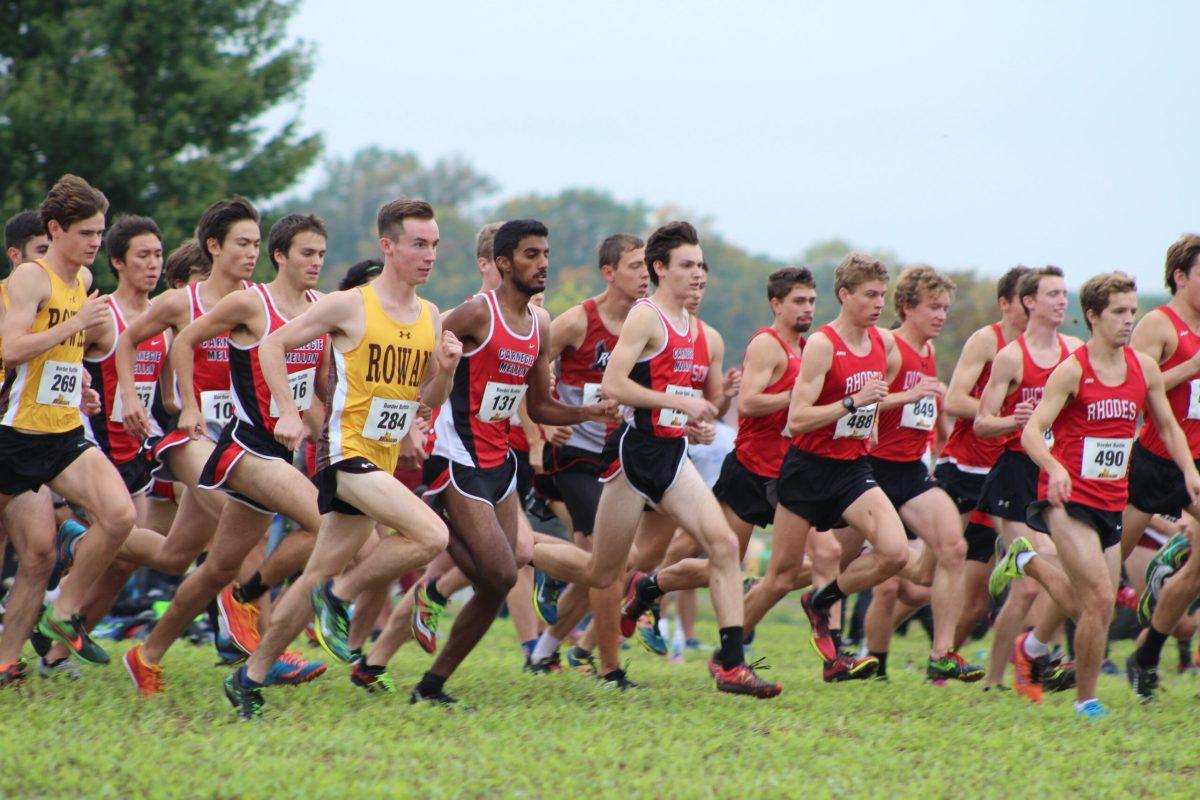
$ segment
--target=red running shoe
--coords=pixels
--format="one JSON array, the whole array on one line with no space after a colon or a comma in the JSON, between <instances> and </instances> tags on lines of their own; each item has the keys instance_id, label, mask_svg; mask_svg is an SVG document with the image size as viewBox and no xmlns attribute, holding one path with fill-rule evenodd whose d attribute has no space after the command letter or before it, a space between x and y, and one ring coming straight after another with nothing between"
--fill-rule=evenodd
<instances>
[{"instance_id":1,"label":"red running shoe","mask_svg":"<svg viewBox=\"0 0 1200 800\"><path fill-rule=\"evenodd\" d=\"M849 653L841 653L833 661L826 664L823 669L823 679L826 683L839 682L850 680L867 680L874 676L879 666L878 659L872 655L860 659Z\"/></svg>"},{"instance_id":2,"label":"red running shoe","mask_svg":"<svg viewBox=\"0 0 1200 800\"><path fill-rule=\"evenodd\" d=\"M642 607L638 600L637 583L648 576L644 573L636 570L631 576L622 603L622 611L620 621L620 630L623 637L628 639L636 633L638 620L646 609Z\"/></svg>"},{"instance_id":3,"label":"red running shoe","mask_svg":"<svg viewBox=\"0 0 1200 800\"><path fill-rule=\"evenodd\" d=\"M840 657L835 643L830 633L828 611L815 609L811 603L817 590L810 590L802 595L801 600L802 607L810 623L811 628L810 643L826 664L832 664Z\"/></svg>"},{"instance_id":4,"label":"red running shoe","mask_svg":"<svg viewBox=\"0 0 1200 800\"><path fill-rule=\"evenodd\" d=\"M765 681L756 674L755 668L766 669L762 658L750 665L743 663L727 670L714 661L710 663L710 669L714 674L717 690L728 693L746 695L763 699L777 697L782 691L782 685Z\"/></svg>"},{"instance_id":5,"label":"red running shoe","mask_svg":"<svg viewBox=\"0 0 1200 800\"><path fill-rule=\"evenodd\" d=\"M1034 703L1041 704L1043 700L1043 689L1042 678L1043 668L1050 662L1047 656L1032 658L1025 652L1024 643L1031 632L1026 632L1018 637L1015 642L1013 654L1014 672L1014 688L1017 694L1025 697Z\"/></svg>"}]
</instances>

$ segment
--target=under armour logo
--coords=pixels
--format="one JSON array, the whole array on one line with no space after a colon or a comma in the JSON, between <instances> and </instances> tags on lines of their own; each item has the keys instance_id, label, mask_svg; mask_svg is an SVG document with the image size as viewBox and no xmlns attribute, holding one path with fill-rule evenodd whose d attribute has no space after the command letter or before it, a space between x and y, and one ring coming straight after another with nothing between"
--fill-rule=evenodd
<instances>
[{"instance_id":1,"label":"under armour logo","mask_svg":"<svg viewBox=\"0 0 1200 800\"><path fill-rule=\"evenodd\" d=\"M411 339L412 335L410 331L405 330L397 331L397 337L403 339Z\"/></svg>"}]
</instances>

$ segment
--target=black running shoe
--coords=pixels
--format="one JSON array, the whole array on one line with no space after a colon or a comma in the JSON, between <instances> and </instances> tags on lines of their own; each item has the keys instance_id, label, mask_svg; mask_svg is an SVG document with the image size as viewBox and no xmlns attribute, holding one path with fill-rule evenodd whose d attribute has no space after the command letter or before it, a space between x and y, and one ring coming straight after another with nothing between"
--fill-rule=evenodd
<instances>
[{"instance_id":1,"label":"black running shoe","mask_svg":"<svg viewBox=\"0 0 1200 800\"><path fill-rule=\"evenodd\" d=\"M523 670L535 675L540 675L557 673L561 671L561 659L559 654L556 650L551 656L535 661L527 657Z\"/></svg>"},{"instance_id":2,"label":"black running shoe","mask_svg":"<svg viewBox=\"0 0 1200 800\"><path fill-rule=\"evenodd\" d=\"M441 689L429 692L423 691L419 686L411 691L410 698L410 705L424 703L464 711L474 711L473 707L461 704L457 699L447 694Z\"/></svg>"},{"instance_id":3,"label":"black running shoe","mask_svg":"<svg viewBox=\"0 0 1200 800\"><path fill-rule=\"evenodd\" d=\"M239 718L243 720L252 720L261 716L264 702L260 686L254 687L248 684L243 667L237 670L225 680L224 685L225 696L237 712Z\"/></svg>"},{"instance_id":4,"label":"black running shoe","mask_svg":"<svg viewBox=\"0 0 1200 800\"><path fill-rule=\"evenodd\" d=\"M602 676L600 685L605 688L618 690L622 692L626 691L631 688L638 688L640 685L629 680L624 669L618 668Z\"/></svg>"},{"instance_id":5,"label":"black running shoe","mask_svg":"<svg viewBox=\"0 0 1200 800\"><path fill-rule=\"evenodd\" d=\"M1076 675L1074 661L1061 660L1052 661L1043 674L1042 680L1044 689L1050 692L1063 692L1075 687Z\"/></svg>"},{"instance_id":6,"label":"black running shoe","mask_svg":"<svg viewBox=\"0 0 1200 800\"><path fill-rule=\"evenodd\" d=\"M1143 667L1136 660L1136 651L1126 660L1126 676L1136 695L1145 703L1153 701L1155 693L1158 687L1158 672L1156 667Z\"/></svg>"}]
</instances>

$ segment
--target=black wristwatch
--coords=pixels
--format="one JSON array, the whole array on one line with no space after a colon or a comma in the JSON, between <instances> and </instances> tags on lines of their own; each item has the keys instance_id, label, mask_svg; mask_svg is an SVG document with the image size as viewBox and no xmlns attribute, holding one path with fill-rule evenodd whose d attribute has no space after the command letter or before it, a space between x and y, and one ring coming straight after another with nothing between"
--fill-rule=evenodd
<instances>
[{"instance_id":1,"label":"black wristwatch","mask_svg":"<svg viewBox=\"0 0 1200 800\"><path fill-rule=\"evenodd\" d=\"M856 411L856 407L852 396L845 396L842 401L842 405L852 414Z\"/></svg>"}]
</instances>

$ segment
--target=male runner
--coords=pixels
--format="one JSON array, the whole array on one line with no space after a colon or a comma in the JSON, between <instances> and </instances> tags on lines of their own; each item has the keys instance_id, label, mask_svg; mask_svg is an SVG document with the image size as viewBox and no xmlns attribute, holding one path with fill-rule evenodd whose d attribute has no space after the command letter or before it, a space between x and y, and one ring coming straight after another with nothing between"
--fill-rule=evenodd
<instances>
[{"instance_id":1,"label":"male runner","mask_svg":"<svg viewBox=\"0 0 1200 800\"><path fill-rule=\"evenodd\" d=\"M1190 504L1200 501L1200 479L1190 449L1165 393L1161 373L1154 359L1128 346L1138 305L1134 279L1120 272L1100 274L1088 280L1081 289L1080 302L1091 337L1086 345L1079 348L1054 370L1021 438L1027 453L1042 470L1038 486L1038 500L1027 508L1029 526L1050 534L1079 603L1075 634L1076 712L1090 719L1109 716L1096 698L1096 683L1103 657L1120 573L1121 514L1128 500L1127 470L1140 412L1155 421L1162 443L1183 476ZM1047 447L1045 433L1054 428L1053 450Z\"/></svg>"},{"instance_id":2,"label":"male runner","mask_svg":"<svg viewBox=\"0 0 1200 800\"><path fill-rule=\"evenodd\" d=\"M210 602L217 598L223 623L234 645L248 655L258 644L257 611L238 587L227 590L250 551L263 538L276 512L293 520L305 531L320 528L316 488L291 462L291 451L273 439L279 408L262 375L259 348L266 337L309 309L318 299L315 291L326 251L327 234L323 222L313 215L288 214L271 227L267 246L278 275L274 281L231 293L181 331L172 346L171 357L183 405L177 426L194 440L205 435L205 422L195 393L195 349L213 337L228 332L230 378L235 417L222 431L198 481L202 490L222 490L233 502L226 502L205 561L185 579L148 639L127 652L124 663L140 694L146 698L163 690L161 660L170 646ZM296 408L307 413L324 382L327 338L319 336L286 353L287 382ZM286 653L270 668L267 683L299 683L319 676L325 668ZM268 558L268 563L286 557L290 563L282 572L284 578L302 569L312 546L299 546L305 535L297 531Z\"/></svg>"},{"instance_id":3,"label":"male runner","mask_svg":"<svg viewBox=\"0 0 1200 800\"><path fill-rule=\"evenodd\" d=\"M7 305L0 333L0 346L7 372L0 393L0 511L16 496L48 485L70 502L83 507L91 522L90 533L81 541L70 578L62 584L58 599L45 611L37 628L43 635L61 642L86 662L107 664L108 654L88 637L81 612L88 591L108 566L134 525L136 511L117 470L84 436L79 407L84 388L83 354L85 330L102 322L109 307L96 293L86 294L93 280L88 267L99 250L108 203L103 194L75 175L65 175L51 189L39 210L51 242L44 258L18 266L6 283ZM53 538L53 527L37 535L43 542Z\"/></svg>"},{"instance_id":4,"label":"male runner","mask_svg":"<svg viewBox=\"0 0 1200 800\"><path fill-rule=\"evenodd\" d=\"M880 404L878 440L869 453L871 472L909 529L922 539L936 563L932 580L933 640L925 675L932 681L958 680L973 682L983 678L983 668L968 664L954 649L954 634L960 611L966 545L952 500L930 475L924 460L931 434L936 428L943 389L937 377L933 339L939 336L953 298L954 283L931 267L920 265L907 268L898 278L892 299L900 325L893 333L895 348L889 356L890 393ZM894 593L884 600L881 593L869 607L867 623L870 653L880 659L883 668L893 628Z\"/></svg>"},{"instance_id":5,"label":"male runner","mask_svg":"<svg viewBox=\"0 0 1200 800\"><path fill-rule=\"evenodd\" d=\"M954 639L954 648L960 647L988 608L987 581L995 548L996 533L990 517L976 511L984 479L1004 448L1002 439L982 439L974 433L974 420L979 408L979 399L990 375L992 361L1000 350L1024 331L1028 317L1017 297L1017 287L1020 277L1030 271L1028 267L1018 266L1007 271L997 282L997 300L1000 310L1000 320L973 332L964 344L950 380L943 402L945 413L956 418L953 428L941 452L934 472L939 484L953 500L959 512L967 546L962 607Z\"/></svg>"},{"instance_id":6,"label":"male runner","mask_svg":"<svg viewBox=\"0 0 1200 800\"><path fill-rule=\"evenodd\" d=\"M986 478L980 493L979 510L1000 519L1000 531L1010 548L1023 535L1045 553L1053 549L1047 537L1032 531L1026 523L1025 508L1036 499L1038 468L1024 450L1019 435L1042 396L1046 381L1053 369L1082 344L1077 338L1058 333L1067 308L1067 291L1061 268L1049 266L1027 272L1018 282L1017 296L1029 319L1025 331L997 353L975 417L974 430L980 438L1004 440L1005 448ZM1036 581L1014 580L993 628L994 636L985 687L1000 686L1015 641L1040 591ZM1039 627L1024 637L1016 666L1017 692L1024 693L1034 661L1048 653L1047 639L1064 618L1050 603L1045 615L1038 611ZM1055 585L1053 578L1063 577L1048 559L1037 559L1033 569L1047 571L1040 577L1045 584ZM999 590L1000 584L990 580L989 590Z\"/></svg>"},{"instance_id":7,"label":"male runner","mask_svg":"<svg viewBox=\"0 0 1200 800\"><path fill-rule=\"evenodd\" d=\"M326 417L315 480L322 519L315 547L302 574L273 606L266 633L247 662L225 681L224 692L244 720L261 714L262 690L275 663L315 610L324 646L344 658L351 655L345 644L349 626L344 601L334 593L332 583L372 534L376 521L396 530L372 551L370 562L358 565L390 580L427 563L445 548L449 533L437 515L394 477L401 440L407 435L420 403L437 406L446 398L462 348L452 331L442 331L436 307L416 295L416 288L427 281L435 262L439 233L432 207L421 200L396 200L382 206L376 217L384 263L380 276L362 287L328 295L271 334L259 346L259 367L279 412L273 436L290 450L297 449L307 432L291 390L285 354L329 334L333 361L326 396ZM355 665L363 680L374 681L380 676Z\"/></svg>"},{"instance_id":8,"label":"male runner","mask_svg":"<svg viewBox=\"0 0 1200 800\"><path fill-rule=\"evenodd\" d=\"M694 350L691 319L685 308L688 295L696 291L705 269L697 232L688 222L672 222L654 231L647 243L645 254L655 292L634 304L624 324L602 380L602 394L627 406L625 427L616 431L618 459L608 470L597 513L592 554L566 543L536 543L535 564L556 578L603 588L620 580L646 501L654 505L700 541L712 561L711 593L720 628L720 660L711 667L719 690L765 698L777 696L783 688L760 679L743 658L741 582L736 539L715 499L686 455L685 429L689 421L712 421L717 408L707 399L697 396L691 385ZM602 670L621 687L628 682L617 664L601 664Z\"/></svg>"}]
</instances>

